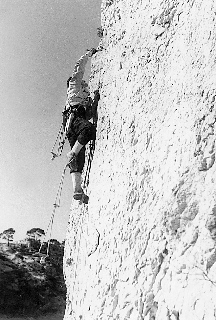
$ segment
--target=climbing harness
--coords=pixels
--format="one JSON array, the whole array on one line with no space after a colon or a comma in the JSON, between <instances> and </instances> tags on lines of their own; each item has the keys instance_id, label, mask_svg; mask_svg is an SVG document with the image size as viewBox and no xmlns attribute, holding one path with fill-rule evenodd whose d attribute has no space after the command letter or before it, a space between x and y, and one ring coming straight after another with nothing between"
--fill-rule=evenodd
<instances>
[{"instance_id":1,"label":"climbing harness","mask_svg":"<svg viewBox=\"0 0 216 320\"><path fill-rule=\"evenodd\" d=\"M88 97L82 104L76 104L78 105L68 107L67 109L62 112L63 116L63 122L61 125L55 141L53 146L51 150L52 157L52 161L53 160L57 157L61 156L63 149L67 136L70 126L70 125L78 111L81 106L83 106L83 107L90 103L90 101Z\"/></svg>"}]
</instances>

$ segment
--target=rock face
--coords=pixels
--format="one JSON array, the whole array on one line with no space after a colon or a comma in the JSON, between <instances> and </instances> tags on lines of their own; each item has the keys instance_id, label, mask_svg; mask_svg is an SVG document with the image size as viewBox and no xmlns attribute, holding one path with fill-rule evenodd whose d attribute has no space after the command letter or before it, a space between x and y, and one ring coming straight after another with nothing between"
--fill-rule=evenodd
<instances>
[{"instance_id":1,"label":"rock face","mask_svg":"<svg viewBox=\"0 0 216 320\"><path fill-rule=\"evenodd\" d=\"M90 175L89 193L90 201L88 206L72 203L64 260L64 264L68 294L64 320L104 320L111 319L127 320L214 320L216 315L216 182L215 147L216 117L216 2L199 0L102 0L102 26L103 36L100 41L100 50L92 59L91 90L100 89L101 99L99 103L96 147Z\"/></svg>"}]
</instances>

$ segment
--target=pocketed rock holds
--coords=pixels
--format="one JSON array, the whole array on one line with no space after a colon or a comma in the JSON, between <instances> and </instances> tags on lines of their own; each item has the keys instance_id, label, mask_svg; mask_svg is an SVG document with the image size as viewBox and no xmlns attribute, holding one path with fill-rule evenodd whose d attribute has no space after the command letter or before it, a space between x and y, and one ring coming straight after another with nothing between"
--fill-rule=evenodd
<instances>
[{"instance_id":1,"label":"pocketed rock holds","mask_svg":"<svg viewBox=\"0 0 216 320\"><path fill-rule=\"evenodd\" d=\"M204 157L201 161L201 163L198 169L200 170L198 171L205 171L211 168L213 165L215 161L215 154L211 154L213 155L209 155L208 157Z\"/></svg>"},{"instance_id":2,"label":"pocketed rock holds","mask_svg":"<svg viewBox=\"0 0 216 320\"><path fill-rule=\"evenodd\" d=\"M208 216L205 227L210 231L211 238L214 240L216 240L216 207L214 207L211 214Z\"/></svg>"},{"instance_id":3,"label":"pocketed rock holds","mask_svg":"<svg viewBox=\"0 0 216 320\"><path fill-rule=\"evenodd\" d=\"M175 1L171 0L156 1L127 0L109 1L103 0L101 24L103 34L99 45L104 48L92 58L91 88L93 92L100 85L100 98L98 114L97 139L88 192L90 200L88 206L72 206L69 220L65 253L65 275L68 294L64 320L118 320L216 320L216 291L215 214L216 192L215 137L216 108L215 101L216 80L215 48L216 30L216 4L214 0ZM67 258L74 262L66 265Z\"/></svg>"}]
</instances>

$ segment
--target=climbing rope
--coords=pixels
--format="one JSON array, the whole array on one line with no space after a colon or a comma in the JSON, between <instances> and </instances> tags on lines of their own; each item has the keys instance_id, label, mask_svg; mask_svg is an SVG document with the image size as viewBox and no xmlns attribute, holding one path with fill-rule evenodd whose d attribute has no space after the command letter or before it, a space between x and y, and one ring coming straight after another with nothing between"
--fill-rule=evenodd
<instances>
[{"instance_id":1,"label":"climbing rope","mask_svg":"<svg viewBox=\"0 0 216 320\"><path fill-rule=\"evenodd\" d=\"M87 190L89 183L89 179L91 167L92 162L94 154L95 146L95 141L91 140L93 141L90 141L89 147L89 151L87 163L85 174L83 182L83 187Z\"/></svg>"},{"instance_id":2,"label":"climbing rope","mask_svg":"<svg viewBox=\"0 0 216 320\"><path fill-rule=\"evenodd\" d=\"M83 185L86 192L89 184L89 178L90 174L91 166L93 160L95 148L95 140L91 140L89 144L89 151L87 163L85 174ZM93 119L93 124L97 129L97 119L95 116Z\"/></svg>"},{"instance_id":3,"label":"climbing rope","mask_svg":"<svg viewBox=\"0 0 216 320\"><path fill-rule=\"evenodd\" d=\"M67 118L66 125L64 126L63 122L61 125L55 141L53 146L51 150L52 158L51 160L53 160L57 157L61 156L63 149L67 136L68 131L71 120L71 118L74 116L73 113L72 111ZM56 147L58 149L55 151Z\"/></svg>"},{"instance_id":4,"label":"climbing rope","mask_svg":"<svg viewBox=\"0 0 216 320\"><path fill-rule=\"evenodd\" d=\"M49 255L50 243L53 226L54 218L56 210L56 209L60 207L60 203L63 186L64 179L66 170L68 165L65 165L64 169L63 170L59 185L56 196L55 201L53 205L53 209L49 223L46 231L44 237L43 241L41 243L41 247L40 245L39 252L37 253L41 254L42 247L45 241L44 241L47 236L50 227L50 231L47 244L46 257L45 255L44 261Z\"/></svg>"},{"instance_id":5,"label":"climbing rope","mask_svg":"<svg viewBox=\"0 0 216 320\"><path fill-rule=\"evenodd\" d=\"M55 141L51 151L52 156L52 160L53 160L57 157L61 155L63 150L64 145L66 138L65 140L64 133L63 124L61 124L60 128ZM58 147L56 152L54 151L57 145L58 142Z\"/></svg>"}]
</instances>

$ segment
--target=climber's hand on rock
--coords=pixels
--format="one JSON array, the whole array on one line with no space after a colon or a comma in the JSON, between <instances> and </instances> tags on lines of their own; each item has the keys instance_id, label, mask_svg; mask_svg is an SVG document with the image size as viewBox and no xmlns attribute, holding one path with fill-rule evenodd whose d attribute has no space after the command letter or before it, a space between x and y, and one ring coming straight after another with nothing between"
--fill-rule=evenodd
<instances>
[{"instance_id":1,"label":"climber's hand on rock","mask_svg":"<svg viewBox=\"0 0 216 320\"><path fill-rule=\"evenodd\" d=\"M89 50L88 48L87 52L89 56L89 57L93 57L91 56L97 52L98 51L94 48L92 48Z\"/></svg>"},{"instance_id":2,"label":"climber's hand on rock","mask_svg":"<svg viewBox=\"0 0 216 320\"><path fill-rule=\"evenodd\" d=\"M94 100L98 100L96 101L100 100L100 95L99 90L95 90L94 93Z\"/></svg>"}]
</instances>

